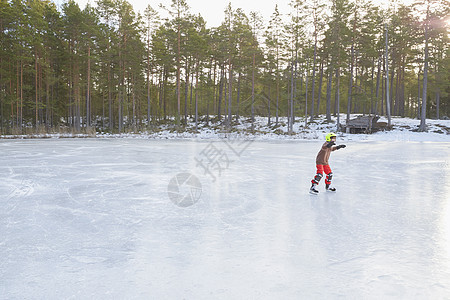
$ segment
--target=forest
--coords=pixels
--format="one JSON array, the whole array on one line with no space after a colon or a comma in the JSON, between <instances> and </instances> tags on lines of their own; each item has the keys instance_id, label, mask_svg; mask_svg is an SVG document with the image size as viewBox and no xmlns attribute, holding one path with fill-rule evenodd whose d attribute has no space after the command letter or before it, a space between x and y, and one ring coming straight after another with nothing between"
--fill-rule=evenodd
<instances>
[{"instance_id":1,"label":"forest","mask_svg":"<svg viewBox=\"0 0 450 300\"><path fill-rule=\"evenodd\" d=\"M290 0L290 11L280 12L276 4L270 18L265 21L257 11L246 14L243 10L230 4L224 8L223 19L219 27L208 27L203 17L192 13L186 0L172 0L170 6L148 6L144 12L138 14L127 0L98 0L82 9L74 0L69 0L59 7L49 0L0 0L0 134L27 134L47 132L104 132L119 133L149 130L163 124L170 124L182 131L187 123L222 124L229 129L241 119L254 120L255 116L266 117L269 125L277 125L285 117L290 125L302 118L312 121L320 114L325 116L329 122L335 114L374 114L382 116L400 116L422 119L419 130L426 131L426 118L440 119L450 116L449 2L445 0L418 0L408 6L392 0L385 9L365 0Z\"/></svg>"}]
</instances>

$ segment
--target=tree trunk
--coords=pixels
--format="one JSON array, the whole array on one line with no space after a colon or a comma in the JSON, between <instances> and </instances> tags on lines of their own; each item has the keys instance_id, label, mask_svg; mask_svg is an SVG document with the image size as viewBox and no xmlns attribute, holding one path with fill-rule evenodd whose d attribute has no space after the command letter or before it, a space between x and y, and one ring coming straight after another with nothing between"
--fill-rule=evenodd
<instances>
[{"instance_id":1,"label":"tree trunk","mask_svg":"<svg viewBox=\"0 0 450 300\"><path fill-rule=\"evenodd\" d=\"M194 85L193 87L194 80L194 76L195 74L193 73L191 74L192 78L191 76L190 89L190 93L189 110L189 116L192 117L192 109L193 95Z\"/></svg>"},{"instance_id":2,"label":"tree trunk","mask_svg":"<svg viewBox=\"0 0 450 300\"><path fill-rule=\"evenodd\" d=\"M352 94L353 80L353 76L354 58L354 45L352 45L351 50L351 58L350 69L349 82L348 93L347 112L347 123L350 119L351 108L352 102Z\"/></svg>"},{"instance_id":3,"label":"tree trunk","mask_svg":"<svg viewBox=\"0 0 450 300\"><path fill-rule=\"evenodd\" d=\"M238 80L237 85L238 83L237 92L237 99L236 106L237 104L236 121L240 120L239 119L239 107L240 103L241 89L241 73L239 73L238 76Z\"/></svg>"},{"instance_id":4,"label":"tree trunk","mask_svg":"<svg viewBox=\"0 0 450 300\"><path fill-rule=\"evenodd\" d=\"M395 63L393 59L392 62L392 67L393 68L389 69L390 73L389 86L388 93L389 91L390 109L390 114L391 116L395 115L395 100L393 91L394 87L395 68L394 63Z\"/></svg>"},{"instance_id":5,"label":"tree trunk","mask_svg":"<svg viewBox=\"0 0 450 300\"><path fill-rule=\"evenodd\" d=\"M180 10L178 10L178 17L177 38L177 75L176 79L177 89L177 115L176 119L177 121L177 125L179 125L181 109L181 105L180 100L181 102L181 96L180 94L181 90L180 83L181 67L180 63L181 49L181 26L179 21L180 19Z\"/></svg>"},{"instance_id":6,"label":"tree trunk","mask_svg":"<svg viewBox=\"0 0 450 300\"><path fill-rule=\"evenodd\" d=\"M278 125L279 119L279 99L280 91L279 66L279 48L277 45L277 52L276 71L276 125Z\"/></svg>"},{"instance_id":7,"label":"tree trunk","mask_svg":"<svg viewBox=\"0 0 450 300\"><path fill-rule=\"evenodd\" d=\"M229 128L231 128L232 122L232 89L233 71L231 61L231 56L229 59L229 70L228 95L228 121L227 123Z\"/></svg>"},{"instance_id":8,"label":"tree trunk","mask_svg":"<svg viewBox=\"0 0 450 300\"><path fill-rule=\"evenodd\" d=\"M386 43L385 47L386 47L385 53L385 57L386 77L386 85L385 89L386 93L386 111L388 119L388 127L392 126L391 125L391 117L390 104L389 91L390 93L389 84L389 66L388 61L389 63L388 48L388 27L386 24L385 26L386 34L385 32L386 38L385 43Z\"/></svg>"},{"instance_id":9,"label":"tree trunk","mask_svg":"<svg viewBox=\"0 0 450 300\"><path fill-rule=\"evenodd\" d=\"M147 83L147 126L150 125L151 117L151 87L150 82L151 84L150 77L151 70L150 59L150 31L148 28L147 35Z\"/></svg>"},{"instance_id":10,"label":"tree trunk","mask_svg":"<svg viewBox=\"0 0 450 300\"><path fill-rule=\"evenodd\" d=\"M436 92L435 98L436 100L436 116L437 120L440 120L440 93L439 88Z\"/></svg>"},{"instance_id":11,"label":"tree trunk","mask_svg":"<svg viewBox=\"0 0 450 300\"><path fill-rule=\"evenodd\" d=\"M311 117L311 121L313 121L315 114L315 110L314 112L315 106L315 82L316 68L317 50L317 34L315 34L314 52L313 59L313 63L312 78L311 82L312 90L312 94Z\"/></svg>"},{"instance_id":12,"label":"tree trunk","mask_svg":"<svg viewBox=\"0 0 450 300\"><path fill-rule=\"evenodd\" d=\"M111 132L113 129L114 124L113 109L112 97L111 84L111 69L109 63L108 64L108 84L107 82L108 90L108 97L109 115L109 128Z\"/></svg>"},{"instance_id":13,"label":"tree trunk","mask_svg":"<svg viewBox=\"0 0 450 300\"><path fill-rule=\"evenodd\" d=\"M320 111L320 106L322 90L323 76L323 61L321 61L320 68L319 85L317 98L318 98L317 104L317 108L316 115L319 115Z\"/></svg>"},{"instance_id":14,"label":"tree trunk","mask_svg":"<svg viewBox=\"0 0 450 300\"><path fill-rule=\"evenodd\" d=\"M298 60L297 55L296 55L294 67L294 84L293 89L292 114L292 127L295 123L295 110L296 98L297 94L301 94L301 87L299 93L297 93L297 76Z\"/></svg>"},{"instance_id":15,"label":"tree trunk","mask_svg":"<svg viewBox=\"0 0 450 300\"><path fill-rule=\"evenodd\" d=\"M336 127L336 131L340 131L340 67L338 67L336 71L337 85L336 96L337 94L336 105L336 112L337 118Z\"/></svg>"},{"instance_id":16,"label":"tree trunk","mask_svg":"<svg viewBox=\"0 0 450 300\"><path fill-rule=\"evenodd\" d=\"M217 78L217 63L214 62L214 67L212 72L213 76L212 82L213 88L213 104L212 111L215 112L216 110L216 106L218 101L217 100L217 94L216 92L217 86L216 82ZM213 63L212 61L212 57L211 59L211 63Z\"/></svg>"},{"instance_id":17,"label":"tree trunk","mask_svg":"<svg viewBox=\"0 0 450 300\"><path fill-rule=\"evenodd\" d=\"M399 94L400 105L399 110L400 108L400 115L401 117L405 117L405 63L406 65L405 58L404 57L402 64L400 76L400 96Z\"/></svg>"},{"instance_id":18,"label":"tree trunk","mask_svg":"<svg viewBox=\"0 0 450 300\"><path fill-rule=\"evenodd\" d=\"M428 24L425 24L425 49L424 60L423 79L422 100L421 120L419 128L419 131L423 132L426 131L426 110L427 92L428 70ZM430 10L427 10L427 16L426 22L428 22L429 13L428 12Z\"/></svg>"},{"instance_id":19,"label":"tree trunk","mask_svg":"<svg viewBox=\"0 0 450 300\"><path fill-rule=\"evenodd\" d=\"M435 80L435 92L436 112L436 119L439 120L440 118L440 86L439 88L440 80L439 64L435 64L434 76ZM439 57L439 60L442 60L442 55L441 55L438 53L436 53L436 56Z\"/></svg>"},{"instance_id":20,"label":"tree trunk","mask_svg":"<svg viewBox=\"0 0 450 300\"><path fill-rule=\"evenodd\" d=\"M384 116L385 114L385 103L386 91L385 93L386 87L386 78L384 76L382 77L381 86L381 110L380 114ZM385 70L384 69L384 73L382 74L385 74ZM382 68L385 69L384 67ZM384 62L383 65L384 66Z\"/></svg>"},{"instance_id":21,"label":"tree trunk","mask_svg":"<svg viewBox=\"0 0 450 300\"><path fill-rule=\"evenodd\" d=\"M372 63L371 80L371 91L370 106L369 113L371 116L374 112L374 87L373 83L374 79L375 65L375 58L373 58Z\"/></svg>"},{"instance_id":22,"label":"tree trunk","mask_svg":"<svg viewBox=\"0 0 450 300\"><path fill-rule=\"evenodd\" d=\"M268 97L267 101L268 111L268 126L272 125L271 124L271 87L269 84Z\"/></svg>"},{"instance_id":23,"label":"tree trunk","mask_svg":"<svg viewBox=\"0 0 450 300\"><path fill-rule=\"evenodd\" d=\"M197 61L196 74L195 92L195 128L197 131L198 127L198 99L199 81L198 83L199 75L199 68L201 68L197 65L199 64Z\"/></svg>"},{"instance_id":24,"label":"tree trunk","mask_svg":"<svg viewBox=\"0 0 450 300\"><path fill-rule=\"evenodd\" d=\"M225 70L223 65L221 68L221 73L219 81L219 91L218 108L218 117L219 123L221 120L221 107L223 95L225 76Z\"/></svg>"},{"instance_id":25,"label":"tree trunk","mask_svg":"<svg viewBox=\"0 0 450 300\"><path fill-rule=\"evenodd\" d=\"M51 127L51 120L50 115L51 115L50 96L50 81L49 74L46 74L46 83L45 81L46 89L46 98L45 117L45 121L47 132Z\"/></svg>"},{"instance_id":26,"label":"tree trunk","mask_svg":"<svg viewBox=\"0 0 450 300\"><path fill-rule=\"evenodd\" d=\"M75 130L78 134L80 131L80 119L81 115L80 108L80 100L79 79L79 66L77 62L72 61L73 65L73 83L72 81L73 87L74 112L73 110L74 122ZM75 54L75 50L74 52L72 47L72 56L76 55Z\"/></svg>"},{"instance_id":27,"label":"tree trunk","mask_svg":"<svg viewBox=\"0 0 450 300\"><path fill-rule=\"evenodd\" d=\"M35 122L36 130L37 130L39 125L38 116L38 93L39 95L38 88L38 56L37 49L35 49Z\"/></svg>"},{"instance_id":28,"label":"tree trunk","mask_svg":"<svg viewBox=\"0 0 450 300\"><path fill-rule=\"evenodd\" d=\"M161 113L163 105L164 79L165 70L165 66L163 66L163 67L159 74L158 87L158 98L159 102L158 113L158 119L161 120Z\"/></svg>"},{"instance_id":29,"label":"tree trunk","mask_svg":"<svg viewBox=\"0 0 450 300\"><path fill-rule=\"evenodd\" d=\"M209 125L210 113L209 115L210 107L210 99L211 97L209 97L210 91L208 88L207 97L207 104L206 115L206 124ZM213 58L211 58L210 63L209 71L208 76L208 83L211 83L212 81L212 75L211 73L213 69ZM214 99L215 97L215 90L213 87L213 94L212 98ZM213 85L215 88L215 82L214 80Z\"/></svg>"},{"instance_id":30,"label":"tree trunk","mask_svg":"<svg viewBox=\"0 0 450 300\"><path fill-rule=\"evenodd\" d=\"M167 89L169 74L169 69L166 65L164 68L163 85L162 92L163 108L163 112L164 120L168 119L167 118L167 93L168 95L167 91L166 93Z\"/></svg>"},{"instance_id":31,"label":"tree trunk","mask_svg":"<svg viewBox=\"0 0 450 300\"><path fill-rule=\"evenodd\" d=\"M136 105L137 107L136 100L136 88L135 77L133 74L132 77L131 81L132 87L132 122L133 130L136 131L138 122L137 121L138 117L136 113L137 110Z\"/></svg>"},{"instance_id":32,"label":"tree trunk","mask_svg":"<svg viewBox=\"0 0 450 300\"><path fill-rule=\"evenodd\" d=\"M378 114L378 103L380 83L381 71L381 59L380 57L378 61L377 74L376 84L375 97L375 109L374 113L377 114Z\"/></svg>"},{"instance_id":33,"label":"tree trunk","mask_svg":"<svg viewBox=\"0 0 450 300\"><path fill-rule=\"evenodd\" d=\"M255 56L256 56L254 52L253 55L253 59L252 64L253 62L252 73L252 98L251 111L252 127L252 131L254 128L254 123L255 119L254 112L255 92L255 63L256 59ZM269 124L270 122L270 116L269 117ZM270 114L270 112L268 113Z\"/></svg>"},{"instance_id":34,"label":"tree trunk","mask_svg":"<svg viewBox=\"0 0 450 300\"><path fill-rule=\"evenodd\" d=\"M400 74L399 70L397 70L396 79L395 97L394 108L394 115L400 116L400 110L399 95L400 97L399 87L400 77L399 79Z\"/></svg>"},{"instance_id":35,"label":"tree trunk","mask_svg":"<svg viewBox=\"0 0 450 300\"><path fill-rule=\"evenodd\" d=\"M188 100L189 84L189 75L190 77L188 63L186 60L185 73L186 71L185 78L185 95L184 108L185 122L187 126L188 120L188 103L187 98ZM192 91L192 88L191 89Z\"/></svg>"},{"instance_id":36,"label":"tree trunk","mask_svg":"<svg viewBox=\"0 0 450 300\"><path fill-rule=\"evenodd\" d=\"M118 119L119 123L118 130L119 128L119 133L122 133L123 127L123 106L125 94L125 79L126 75L125 70L125 60L123 56L122 46L124 50L125 49L126 37L125 35L123 38L123 45L119 45L119 55L118 53L119 59L120 72L119 81L119 105L118 110L119 117Z\"/></svg>"},{"instance_id":37,"label":"tree trunk","mask_svg":"<svg viewBox=\"0 0 450 300\"><path fill-rule=\"evenodd\" d=\"M420 71L419 69L417 79L418 86L417 103L417 119L420 120L421 116L421 112L420 108L421 102L421 96L420 98L421 93L420 74L421 69Z\"/></svg>"},{"instance_id":38,"label":"tree trunk","mask_svg":"<svg viewBox=\"0 0 450 300\"><path fill-rule=\"evenodd\" d=\"M290 76L290 80L288 84L289 91L289 95L287 103L288 105L287 119L288 123L288 132L291 133L292 131L292 112L293 92L293 80L294 82L293 75L293 64L291 61L290 68L290 72L291 70ZM307 110L305 113L306 117L307 115Z\"/></svg>"},{"instance_id":39,"label":"tree trunk","mask_svg":"<svg viewBox=\"0 0 450 300\"><path fill-rule=\"evenodd\" d=\"M331 63L327 71L328 73L327 87L326 98L326 119L329 124L331 121L331 93L333 73L333 69L331 65Z\"/></svg>"},{"instance_id":40,"label":"tree trunk","mask_svg":"<svg viewBox=\"0 0 450 300\"><path fill-rule=\"evenodd\" d=\"M13 121L13 128L18 127L19 127L19 112L20 86L20 70L19 61L17 61L16 68L16 84L15 95L17 99L16 104L16 119L14 123ZM1 122L2 129L3 131L3 122ZM1 74L0 76L1 78Z\"/></svg>"},{"instance_id":41,"label":"tree trunk","mask_svg":"<svg viewBox=\"0 0 450 300\"><path fill-rule=\"evenodd\" d=\"M90 102L90 91L91 71L91 48L89 44L88 46L88 56L87 75L87 80L86 99L86 125L87 129L90 127L91 123L90 117L91 113L90 108L91 107Z\"/></svg>"},{"instance_id":42,"label":"tree trunk","mask_svg":"<svg viewBox=\"0 0 450 300\"><path fill-rule=\"evenodd\" d=\"M19 127L22 131L23 117L23 63L21 59L20 64L20 114L19 123Z\"/></svg>"},{"instance_id":43,"label":"tree trunk","mask_svg":"<svg viewBox=\"0 0 450 300\"><path fill-rule=\"evenodd\" d=\"M308 102L308 67L307 65L305 80L305 129L307 126L307 120Z\"/></svg>"}]
</instances>

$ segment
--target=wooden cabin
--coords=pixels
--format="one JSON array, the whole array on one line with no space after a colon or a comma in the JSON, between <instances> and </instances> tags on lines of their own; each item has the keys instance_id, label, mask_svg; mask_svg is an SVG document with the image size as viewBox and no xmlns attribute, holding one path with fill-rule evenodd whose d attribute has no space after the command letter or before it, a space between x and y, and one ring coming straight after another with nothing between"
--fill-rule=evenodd
<instances>
[{"instance_id":1,"label":"wooden cabin","mask_svg":"<svg viewBox=\"0 0 450 300\"><path fill-rule=\"evenodd\" d=\"M359 116L359 117L349 120L344 127L345 132L348 133L371 133L380 130L382 127L382 124L378 124L381 125L381 126L378 126L377 122L380 118L377 116Z\"/></svg>"}]
</instances>

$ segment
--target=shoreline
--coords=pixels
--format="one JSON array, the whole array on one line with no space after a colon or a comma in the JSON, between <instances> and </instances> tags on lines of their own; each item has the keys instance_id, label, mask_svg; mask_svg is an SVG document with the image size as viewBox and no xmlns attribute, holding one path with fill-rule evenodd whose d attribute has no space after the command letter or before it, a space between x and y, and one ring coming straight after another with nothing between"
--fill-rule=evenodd
<instances>
[{"instance_id":1,"label":"shoreline","mask_svg":"<svg viewBox=\"0 0 450 300\"><path fill-rule=\"evenodd\" d=\"M267 118L259 117L255 118L254 126L252 131L252 123L247 119L242 118L229 130L222 124L213 124L207 125L203 123L196 125L192 122L178 131L174 125L159 125L149 131L145 130L126 133L107 133L100 130L96 132L94 127L90 133L52 133L30 134L0 135L0 140L48 139L117 139L122 138L164 140L217 140L228 139L253 140L284 140L288 141L309 140L322 140L327 132L336 132L336 118L333 118L331 123L327 123L324 116L319 116L314 121L309 123L305 126L304 120L298 118L294 125L292 134L288 130L286 118L280 118L278 124L267 125ZM346 141L427 141L450 142L450 120L437 120L431 119L427 120L428 132L417 132L418 125L420 120L407 118L393 117L391 129L366 134L362 133L356 134L337 132L340 139ZM381 117L379 121L386 122L385 118Z\"/></svg>"}]
</instances>

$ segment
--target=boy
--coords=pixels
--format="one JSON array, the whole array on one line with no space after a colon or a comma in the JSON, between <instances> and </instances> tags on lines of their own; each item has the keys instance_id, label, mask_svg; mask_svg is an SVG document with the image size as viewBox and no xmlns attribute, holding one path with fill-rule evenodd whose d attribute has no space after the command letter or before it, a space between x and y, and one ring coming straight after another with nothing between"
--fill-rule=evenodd
<instances>
[{"instance_id":1,"label":"boy","mask_svg":"<svg viewBox=\"0 0 450 300\"><path fill-rule=\"evenodd\" d=\"M327 191L331 191L333 192L337 190L333 187L331 187L332 173L331 169L328 163L328 160L330 156L331 152L346 147L345 145L334 146L336 141L336 133L328 133L326 136L326 141L323 145L316 158L316 162L317 170L315 177L312 181L312 185L310 189L310 194L316 194L320 193L316 189L316 187L319 183L325 171L326 176L325 181Z\"/></svg>"}]
</instances>

